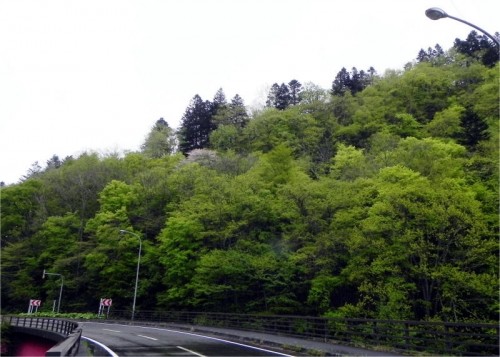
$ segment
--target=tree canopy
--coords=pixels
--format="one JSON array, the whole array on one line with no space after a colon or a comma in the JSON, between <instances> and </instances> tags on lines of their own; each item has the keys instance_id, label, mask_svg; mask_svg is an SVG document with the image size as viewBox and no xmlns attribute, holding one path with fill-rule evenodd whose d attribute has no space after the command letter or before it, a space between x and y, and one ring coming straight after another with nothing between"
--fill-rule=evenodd
<instances>
[{"instance_id":1,"label":"tree canopy","mask_svg":"<svg viewBox=\"0 0 500 357\"><path fill-rule=\"evenodd\" d=\"M65 275L62 311L93 311L101 296L112 298L115 309L130 309L139 241L132 235L119 235L123 228L140 236L143 242L137 309L171 309L272 314L290 314L440 321L494 322L498 320L499 144L499 63L484 62L489 44L472 33L467 45L458 40L448 52L439 47L419 52L417 59L402 70L391 70L377 76L373 68L363 71L341 69L327 90L309 82L303 86L296 80L272 86L266 107L249 115L239 94L227 103L223 89L219 89L211 102L194 95L176 132L162 117L153 125L139 152L104 155L89 152L62 160L55 154L44 167L34 164L20 183L1 186L2 311L24 311L28 299L41 299L49 310L48 300L57 299L58 283L52 279L42 280L43 269Z\"/></svg>"}]
</instances>

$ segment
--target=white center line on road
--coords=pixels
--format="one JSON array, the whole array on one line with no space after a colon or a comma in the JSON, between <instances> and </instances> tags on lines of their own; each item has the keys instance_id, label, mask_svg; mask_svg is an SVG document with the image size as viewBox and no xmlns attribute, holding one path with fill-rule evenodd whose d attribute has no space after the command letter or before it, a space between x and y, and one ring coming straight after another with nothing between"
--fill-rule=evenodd
<instances>
[{"instance_id":1,"label":"white center line on road","mask_svg":"<svg viewBox=\"0 0 500 357\"><path fill-rule=\"evenodd\" d=\"M191 353L200 357L206 357L206 356L196 352L188 349L181 346L176 346L176 347L185 351L189 353Z\"/></svg>"},{"instance_id":2,"label":"white center line on road","mask_svg":"<svg viewBox=\"0 0 500 357\"><path fill-rule=\"evenodd\" d=\"M157 341L158 339L152 337L141 335L137 335L137 336L152 340Z\"/></svg>"},{"instance_id":3,"label":"white center line on road","mask_svg":"<svg viewBox=\"0 0 500 357\"><path fill-rule=\"evenodd\" d=\"M102 330L114 332L120 333L121 331L116 330L108 329L103 328Z\"/></svg>"}]
</instances>

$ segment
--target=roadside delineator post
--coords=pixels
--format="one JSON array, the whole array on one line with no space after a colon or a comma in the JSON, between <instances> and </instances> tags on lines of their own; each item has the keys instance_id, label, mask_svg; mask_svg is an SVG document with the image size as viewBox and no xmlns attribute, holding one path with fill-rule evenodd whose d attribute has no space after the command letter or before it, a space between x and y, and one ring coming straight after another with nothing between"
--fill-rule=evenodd
<instances>
[{"instance_id":1,"label":"roadside delineator post","mask_svg":"<svg viewBox=\"0 0 500 357\"><path fill-rule=\"evenodd\" d=\"M41 304L41 300L31 299L30 299L28 311L28 314L39 311L38 310L38 308Z\"/></svg>"},{"instance_id":2,"label":"roadside delineator post","mask_svg":"<svg viewBox=\"0 0 500 357\"><path fill-rule=\"evenodd\" d=\"M98 316L100 317L104 312L104 308L107 307L106 318L109 316L109 312L110 308L112 305L112 299L105 298L101 298L100 301Z\"/></svg>"}]
</instances>

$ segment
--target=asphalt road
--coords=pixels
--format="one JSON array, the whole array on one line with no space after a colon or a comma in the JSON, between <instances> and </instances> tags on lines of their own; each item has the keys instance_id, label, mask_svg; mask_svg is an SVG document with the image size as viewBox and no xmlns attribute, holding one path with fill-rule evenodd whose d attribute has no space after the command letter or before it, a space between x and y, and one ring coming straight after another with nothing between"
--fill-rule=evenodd
<instances>
[{"instance_id":1,"label":"asphalt road","mask_svg":"<svg viewBox=\"0 0 500 357\"><path fill-rule=\"evenodd\" d=\"M170 329L129 325L83 322L81 326L83 331L82 336L98 342L106 346L118 356L182 356L186 357L239 356L291 356L283 353L213 337L205 336L195 333Z\"/></svg>"}]
</instances>

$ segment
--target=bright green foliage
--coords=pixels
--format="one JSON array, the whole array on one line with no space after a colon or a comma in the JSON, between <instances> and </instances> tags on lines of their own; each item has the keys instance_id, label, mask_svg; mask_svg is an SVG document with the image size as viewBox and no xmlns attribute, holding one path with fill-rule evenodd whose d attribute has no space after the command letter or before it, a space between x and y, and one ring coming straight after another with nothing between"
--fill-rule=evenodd
<instances>
[{"instance_id":1,"label":"bright green foliage","mask_svg":"<svg viewBox=\"0 0 500 357\"><path fill-rule=\"evenodd\" d=\"M307 114L301 112L299 108L293 108L282 111L274 109L268 109L250 122L242 132L248 142L252 151L257 151L268 152L280 144L283 144L295 149L298 154L312 154L318 143L318 136L322 131L315 119Z\"/></svg>"},{"instance_id":2,"label":"bright green foliage","mask_svg":"<svg viewBox=\"0 0 500 357\"><path fill-rule=\"evenodd\" d=\"M377 196L359 224L356 224L348 244L351 254L356 258L350 261L343 273L359 283L359 291L363 297L359 302L362 307L377 306L374 317L387 318L409 318L412 310L423 310L425 318L439 314L444 319L454 320L463 319L467 314L460 296L461 287L453 283L456 274L446 275L448 270L467 275L473 270L478 277L476 285L481 281L498 285L489 279L497 261L494 257L494 238L485 230L479 204L474 198L474 194L459 180L445 180L440 184L433 183L418 174L402 167L383 169L374 184L377 191ZM485 290L480 293L472 287L467 288L470 298L477 298L477 293L483 297L477 305L485 309L486 314L478 312L477 318L485 318L495 305L495 295L490 287L482 286ZM480 251L491 257L491 261L482 259ZM445 297L441 288L446 285L449 289Z\"/></svg>"},{"instance_id":3,"label":"bright green foliage","mask_svg":"<svg viewBox=\"0 0 500 357\"><path fill-rule=\"evenodd\" d=\"M186 285L192 277L197 263L197 259L200 255L202 226L197 222L185 217L177 216L168 219L166 227L159 236L160 242L159 248L160 254L159 263L165 268L165 274L163 278L163 282L166 288L164 292L159 295L159 304L171 308L177 305L183 305L191 295L190 288Z\"/></svg>"},{"instance_id":4,"label":"bright green foliage","mask_svg":"<svg viewBox=\"0 0 500 357\"><path fill-rule=\"evenodd\" d=\"M29 298L42 298L44 305L57 296L59 279L41 279L43 269L65 274L62 311L95 311L99 297L112 297L114 309L123 310L131 308L140 236L142 244L137 310L173 309L271 314L295 314L392 319L493 322L498 320L499 130L498 66L487 68L476 58L438 50L435 58L421 58L400 71L389 70L382 76L372 76L353 92L332 96L315 85L306 84L292 105L278 109L266 108L248 118L241 97L228 104L221 89L211 103L195 97L184 118L182 153L174 153L164 145L169 130L160 120L139 152L102 157L91 152L61 161L54 154L45 170L38 166L23 183L0 188L2 216L2 310L24 311ZM195 122L206 121L200 131ZM120 234L121 229L135 234Z\"/></svg>"},{"instance_id":5,"label":"bright green foliage","mask_svg":"<svg viewBox=\"0 0 500 357\"><path fill-rule=\"evenodd\" d=\"M113 179L99 194L100 209L93 218L88 221L85 229L88 239L84 263L87 273L85 277L96 295L92 296L97 300L99 297L112 296L119 302L131 296L131 290L135 269L134 259L137 255L132 247L139 247L137 238L129 234L120 235L120 229L132 231L127 208L135 198L134 187Z\"/></svg>"},{"instance_id":6,"label":"bright green foliage","mask_svg":"<svg viewBox=\"0 0 500 357\"><path fill-rule=\"evenodd\" d=\"M332 166L332 176L338 179L343 180L353 180L359 177L363 176L364 172L363 172L366 168L366 160L363 154L363 150L359 150L351 146L347 146L340 144L336 155L333 160L334 162Z\"/></svg>"},{"instance_id":7,"label":"bright green foliage","mask_svg":"<svg viewBox=\"0 0 500 357\"><path fill-rule=\"evenodd\" d=\"M398 146L393 153L395 159L393 163L403 165L428 177L435 180L450 177L463 177L463 165L466 152L465 148L452 142L446 143L436 139L431 138L427 138L420 140L411 137L400 141Z\"/></svg>"},{"instance_id":8,"label":"bright green foliage","mask_svg":"<svg viewBox=\"0 0 500 357\"><path fill-rule=\"evenodd\" d=\"M447 108L442 111L436 113L433 120L426 125L426 129L430 136L438 138L456 138L460 136L463 130L463 129L460 125L460 119L464 112L465 108L458 105L454 105Z\"/></svg>"},{"instance_id":9,"label":"bright green foliage","mask_svg":"<svg viewBox=\"0 0 500 357\"><path fill-rule=\"evenodd\" d=\"M39 224L37 213L41 211L39 201L37 198L40 194L42 186L41 182L37 180L29 180L20 185L9 187L1 188L2 209L1 220L1 231L2 245L11 242L22 240L34 233Z\"/></svg>"},{"instance_id":10,"label":"bright green foliage","mask_svg":"<svg viewBox=\"0 0 500 357\"><path fill-rule=\"evenodd\" d=\"M266 245L249 246L245 244L244 249L214 250L202 257L190 285L193 291L192 306L199 306L212 310L221 311L248 312L257 310L272 311L276 309L284 309L286 306L288 285L291 283L289 275L284 270L286 262L281 258ZM240 310L242 300L246 302L244 310Z\"/></svg>"},{"instance_id":11,"label":"bright green foliage","mask_svg":"<svg viewBox=\"0 0 500 357\"><path fill-rule=\"evenodd\" d=\"M175 137L174 130L170 128L167 122L161 118L155 124L148 135L144 143L141 147L142 150L145 155L151 158L160 158L164 156L167 156L173 153L175 149Z\"/></svg>"},{"instance_id":12,"label":"bright green foliage","mask_svg":"<svg viewBox=\"0 0 500 357\"><path fill-rule=\"evenodd\" d=\"M100 211L116 211L122 208L126 208L130 206L137 198L134 188L122 182L116 180L112 180L101 192L99 195Z\"/></svg>"}]
</instances>

